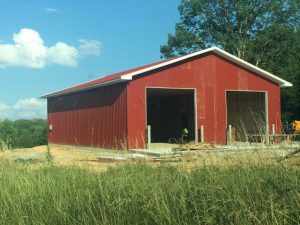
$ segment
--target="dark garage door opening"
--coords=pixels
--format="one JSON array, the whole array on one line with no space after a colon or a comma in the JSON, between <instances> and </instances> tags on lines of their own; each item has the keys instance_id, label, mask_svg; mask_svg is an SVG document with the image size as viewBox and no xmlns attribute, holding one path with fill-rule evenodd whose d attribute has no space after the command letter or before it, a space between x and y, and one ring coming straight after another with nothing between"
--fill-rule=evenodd
<instances>
[{"instance_id":1,"label":"dark garage door opening","mask_svg":"<svg viewBox=\"0 0 300 225\"><path fill-rule=\"evenodd\" d=\"M233 137L235 141L247 141L249 136L260 137L264 135L266 131L266 92L236 91L226 91L227 109L227 125L232 125L233 131Z\"/></svg>"},{"instance_id":2,"label":"dark garage door opening","mask_svg":"<svg viewBox=\"0 0 300 225\"><path fill-rule=\"evenodd\" d=\"M175 139L177 142L180 138L184 129L188 129L189 134L188 136L188 140L195 140L195 117L194 94L194 89L174 89L152 88L146 88L147 98L147 125L151 125L151 141L155 142L174 143Z\"/></svg>"}]
</instances>

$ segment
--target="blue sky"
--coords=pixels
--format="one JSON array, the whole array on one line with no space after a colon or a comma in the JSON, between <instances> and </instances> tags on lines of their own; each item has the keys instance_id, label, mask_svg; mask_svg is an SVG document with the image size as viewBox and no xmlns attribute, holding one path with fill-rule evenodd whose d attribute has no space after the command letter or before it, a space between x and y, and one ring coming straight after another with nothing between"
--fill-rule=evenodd
<instances>
[{"instance_id":1,"label":"blue sky","mask_svg":"<svg viewBox=\"0 0 300 225\"><path fill-rule=\"evenodd\" d=\"M41 95L109 74L160 60L160 45L165 44L167 40L167 35L174 32L175 24L179 19L178 6L181 0L129 0L125 1L119 0L110 1L98 0L81 1L77 0L0 0L0 119L6 118L15 119L23 118L46 117L46 102L37 98Z\"/></svg>"}]
</instances>

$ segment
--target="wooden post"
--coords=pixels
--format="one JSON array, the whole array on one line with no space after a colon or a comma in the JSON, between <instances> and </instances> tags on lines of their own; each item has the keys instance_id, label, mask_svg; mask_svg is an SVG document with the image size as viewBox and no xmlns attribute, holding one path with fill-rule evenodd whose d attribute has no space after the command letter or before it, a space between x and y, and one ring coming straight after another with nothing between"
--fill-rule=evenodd
<instances>
[{"instance_id":1,"label":"wooden post","mask_svg":"<svg viewBox=\"0 0 300 225\"><path fill-rule=\"evenodd\" d=\"M269 126L268 113L269 115L268 110L268 94L266 91L265 96L265 121L266 125L265 130L266 128L265 132L265 136L267 146L270 142L269 131Z\"/></svg>"},{"instance_id":2,"label":"wooden post","mask_svg":"<svg viewBox=\"0 0 300 225\"><path fill-rule=\"evenodd\" d=\"M272 124L272 136L270 141L274 144L276 141L275 133L276 134L275 124Z\"/></svg>"},{"instance_id":3,"label":"wooden post","mask_svg":"<svg viewBox=\"0 0 300 225\"><path fill-rule=\"evenodd\" d=\"M232 125L228 125L227 141L227 145L231 145L232 141L231 139L232 137Z\"/></svg>"},{"instance_id":4,"label":"wooden post","mask_svg":"<svg viewBox=\"0 0 300 225\"><path fill-rule=\"evenodd\" d=\"M272 124L272 135L275 135L276 131L275 130L275 124Z\"/></svg>"},{"instance_id":5,"label":"wooden post","mask_svg":"<svg viewBox=\"0 0 300 225\"><path fill-rule=\"evenodd\" d=\"M267 122L266 127L266 132L265 136L266 140L266 144L269 145L270 143L269 129L269 126Z\"/></svg>"},{"instance_id":6,"label":"wooden post","mask_svg":"<svg viewBox=\"0 0 300 225\"><path fill-rule=\"evenodd\" d=\"M151 127L149 124L147 127L147 149L150 149L151 147Z\"/></svg>"},{"instance_id":7,"label":"wooden post","mask_svg":"<svg viewBox=\"0 0 300 225\"><path fill-rule=\"evenodd\" d=\"M200 127L200 136L201 134L200 138L200 142L203 143L204 143L204 127L202 124Z\"/></svg>"}]
</instances>

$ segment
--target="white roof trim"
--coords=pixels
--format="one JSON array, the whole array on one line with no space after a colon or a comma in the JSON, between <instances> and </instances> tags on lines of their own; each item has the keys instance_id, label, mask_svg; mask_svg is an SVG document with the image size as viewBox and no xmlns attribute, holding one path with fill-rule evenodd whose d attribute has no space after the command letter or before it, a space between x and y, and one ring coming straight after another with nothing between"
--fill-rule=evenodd
<instances>
[{"instance_id":1,"label":"white roof trim","mask_svg":"<svg viewBox=\"0 0 300 225\"><path fill-rule=\"evenodd\" d=\"M272 74L241 59L219 48L215 47L212 47L207 49L195 52L195 53L190 54L165 62L158 64L154 66L139 70L122 76L121 78L127 79L131 80L133 76L163 67L180 61L210 52L213 52L232 62L237 64L266 78L267 79L279 84L281 88L282 87L289 87L294 86L289 82L284 80Z\"/></svg>"},{"instance_id":2,"label":"white roof trim","mask_svg":"<svg viewBox=\"0 0 300 225\"><path fill-rule=\"evenodd\" d=\"M58 96L72 93L84 90L92 89L98 87L131 80L134 76L170 65L184 60L210 52L213 52L218 55L236 64L240 65L240 66L260 75L265 78L276 83L281 87L289 87L293 86L293 84L274 75L239 58L219 48L215 47L212 47L183 56L152 66L142 69L123 75L119 78L111 80L101 83L85 87L82 87L59 93L52 93L41 96L40 98L46 98Z\"/></svg>"},{"instance_id":3,"label":"white roof trim","mask_svg":"<svg viewBox=\"0 0 300 225\"><path fill-rule=\"evenodd\" d=\"M215 48L214 52L219 55L229 60L230 61L235 63L241 66L266 78L267 79L279 84L280 87L292 87L293 85L293 84L270 73L241 59L221 49L214 47Z\"/></svg>"},{"instance_id":4,"label":"white roof trim","mask_svg":"<svg viewBox=\"0 0 300 225\"><path fill-rule=\"evenodd\" d=\"M47 98L59 96L73 93L85 90L93 89L101 86L105 86L117 83L119 83L127 81L129 81L125 78L120 78L122 77L106 81L101 83L88 86L65 91L61 90L63 91L60 93L52 93L46 94L42 96L38 97L44 99L46 99ZM89 82L91 82L90 80Z\"/></svg>"}]
</instances>

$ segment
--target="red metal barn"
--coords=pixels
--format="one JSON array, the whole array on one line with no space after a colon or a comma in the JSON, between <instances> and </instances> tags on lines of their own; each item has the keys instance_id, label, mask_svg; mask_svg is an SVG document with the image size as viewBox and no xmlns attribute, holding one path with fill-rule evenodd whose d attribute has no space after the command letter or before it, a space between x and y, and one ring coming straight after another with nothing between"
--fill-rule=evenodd
<instances>
[{"instance_id":1,"label":"red metal barn","mask_svg":"<svg viewBox=\"0 0 300 225\"><path fill-rule=\"evenodd\" d=\"M202 141L211 143L226 144L228 124L234 127L236 139L241 141L245 140L245 133L271 132L271 128L277 132L281 131L280 88L292 86L292 84L244 61L216 47L207 49L187 55L122 72L85 83L43 96L48 102L49 143L53 143L111 148L145 148L147 140L147 125L151 125L151 142L167 142L172 139L179 139L183 129L187 128L189 132L189 140Z\"/></svg>"}]
</instances>

